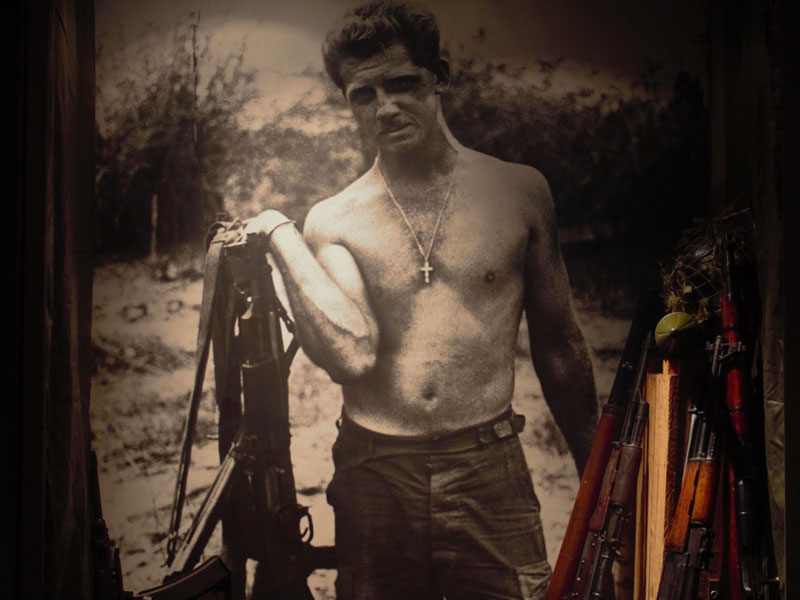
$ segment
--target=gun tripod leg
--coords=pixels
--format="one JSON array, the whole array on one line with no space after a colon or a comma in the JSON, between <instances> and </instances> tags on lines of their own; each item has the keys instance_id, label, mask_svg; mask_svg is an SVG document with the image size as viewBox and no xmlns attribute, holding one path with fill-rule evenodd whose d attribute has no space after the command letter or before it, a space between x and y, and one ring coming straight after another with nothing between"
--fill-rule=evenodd
<instances>
[{"instance_id":1,"label":"gun tripod leg","mask_svg":"<svg viewBox=\"0 0 800 600\"><path fill-rule=\"evenodd\" d=\"M237 551L236 546L226 539L223 531L223 543L220 557L231 572L231 600L245 600L246 596L246 582L247 578L246 565L247 558L242 553Z\"/></svg>"},{"instance_id":2,"label":"gun tripod leg","mask_svg":"<svg viewBox=\"0 0 800 600\"><path fill-rule=\"evenodd\" d=\"M245 468L239 455L241 452L240 447L244 437L244 431L242 427L235 437L230 449L222 463L215 479L205 497L191 528L182 541L171 565L170 577L191 570L198 562L216 526L222 518L226 504L232 490L238 481L242 480ZM228 567L235 575L237 564L225 562Z\"/></svg>"}]
</instances>

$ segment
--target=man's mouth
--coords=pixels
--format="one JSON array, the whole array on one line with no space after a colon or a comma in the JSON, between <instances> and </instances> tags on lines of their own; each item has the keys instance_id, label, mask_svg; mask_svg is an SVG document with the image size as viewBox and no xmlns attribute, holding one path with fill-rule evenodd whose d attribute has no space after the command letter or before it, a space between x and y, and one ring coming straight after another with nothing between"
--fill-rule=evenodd
<instances>
[{"instance_id":1,"label":"man's mouth","mask_svg":"<svg viewBox=\"0 0 800 600\"><path fill-rule=\"evenodd\" d=\"M397 124L386 127L381 129L379 133L382 136L387 136L398 133L410 127L410 123L405 123L401 124Z\"/></svg>"}]
</instances>

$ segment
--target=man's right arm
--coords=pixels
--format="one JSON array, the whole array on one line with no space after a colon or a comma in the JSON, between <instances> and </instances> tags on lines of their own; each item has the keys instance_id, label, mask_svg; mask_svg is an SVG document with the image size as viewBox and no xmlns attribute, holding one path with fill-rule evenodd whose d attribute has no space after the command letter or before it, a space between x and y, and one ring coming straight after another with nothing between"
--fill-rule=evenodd
<instances>
[{"instance_id":1,"label":"man's right arm","mask_svg":"<svg viewBox=\"0 0 800 600\"><path fill-rule=\"evenodd\" d=\"M534 210L526 259L525 282L525 312L529 327L531 355L536 373L540 381L546 402L571 451L580 475L588 459L597 423L597 400L591 360L587 344L577 323L572 303L570 286L557 235L555 208L548 184L540 172L527 171L527 185L533 200L530 205Z\"/></svg>"},{"instance_id":2,"label":"man's right arm","mask_svg":"<svg viewBox=\"0 0 800 600\"><path fill-rule=\"evenodd\" d=\"M278 211L267 210L248 222L246 232L269 234L270 251L283 278L296 326L298 339L304 351L314 363L326 370L335 382L344 384L356 381L372 369L375 363L378 340L377 323L369 304L364 283L358 266L352 255L343 245L332 243L326 239L319 212L312 209L306 221L304 236L294 227L285 223L289 220Z\"/></svg>"}]
</instances>

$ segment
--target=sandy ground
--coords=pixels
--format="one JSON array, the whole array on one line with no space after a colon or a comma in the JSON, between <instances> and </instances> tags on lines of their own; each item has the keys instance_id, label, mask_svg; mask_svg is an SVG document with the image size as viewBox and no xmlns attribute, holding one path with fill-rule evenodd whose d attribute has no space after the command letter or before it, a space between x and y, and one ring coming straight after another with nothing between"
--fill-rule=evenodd
<instances>
[{"instance_id":1,"label":"sandy ground","mask_svg":"<svg viewBox=\"0 0 800 600\"><path fill-rule=\"evenodd\" d=\"M160 270L141 262L110 264L97 268L94 281L93 336L95 365L91 401L93 444L98 456L104 515L113 541L120 548L125 590L138 590L160 583L164 575L165 545L185 417L193 378L195 348L202 287L198 262L188 261L166 281ZM289 385L293 459L299 503L309 507L314 523L314 545L333 544L333 515L323 492L334 471L329 452L336 434L335 421L342 408L339 388L300 352L293 362ZM570 455L545 403L530 361L524 323L518 346L515 409L527 417L527 426L521 437L541 506L549 560L554 564L579 482ZM604 402L610 389L628 327L627 321L606 317L579 302L576 306L580 325L590 345L599 396ZM186 528L215 475L218 464L213 379L209 368L199 420L189 481L189 497L183 523ZM333 599L334 571L317 571L309 580L316 599ZM218 531L207 546L208 556L218 552L220 542Z\"/></svg>"}]
</instances>

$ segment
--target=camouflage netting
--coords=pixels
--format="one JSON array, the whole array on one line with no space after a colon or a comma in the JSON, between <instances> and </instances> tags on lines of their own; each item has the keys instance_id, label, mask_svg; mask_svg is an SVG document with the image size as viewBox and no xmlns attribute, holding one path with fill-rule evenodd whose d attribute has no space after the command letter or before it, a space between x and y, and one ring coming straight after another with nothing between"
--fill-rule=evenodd
<instances>
[{"instance_id":1,"label":"camouflage netting","mask_svg":"<svg viewBox=\"0 0 800 600\"><path fill-rule=\"evenodd\" d=\"M670 255L661 266L664 302L668 310L674 312L680 311L690 314L700 323L719 313L719 295L723 287L723 272L726 248L729 243L733 244L737 265L753 266L754 262L752 219L748 210L708 220L698 221L684 232Z\"/></svg>"}]
</instances>

